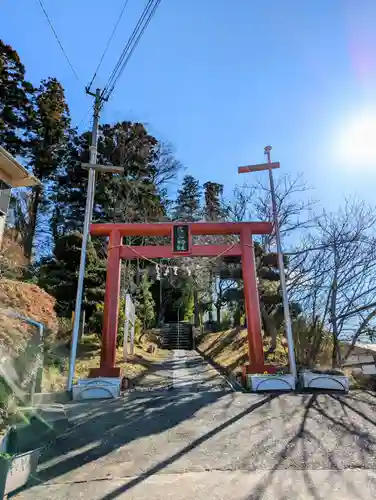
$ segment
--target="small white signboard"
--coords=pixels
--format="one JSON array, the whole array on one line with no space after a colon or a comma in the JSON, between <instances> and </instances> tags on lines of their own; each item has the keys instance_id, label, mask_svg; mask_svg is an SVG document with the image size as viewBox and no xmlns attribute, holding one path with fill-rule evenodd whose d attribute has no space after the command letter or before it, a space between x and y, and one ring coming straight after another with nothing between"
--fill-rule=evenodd
<instances>
[{"instance_id":1,"label":"small white signboard","mask_svg":"<svg viewBox=\"0 0 376 500\"><path fill-rule=\"evenodd\" d=\"M124 360L127 360L128 350L128 339L130 339L130 354L133 355L134 353L134 335L136 315L135 314L135 306L130 295L126 293L125 308L124 333L124 345L123 350L124 356Z\"/></svg>"}]
</instances>

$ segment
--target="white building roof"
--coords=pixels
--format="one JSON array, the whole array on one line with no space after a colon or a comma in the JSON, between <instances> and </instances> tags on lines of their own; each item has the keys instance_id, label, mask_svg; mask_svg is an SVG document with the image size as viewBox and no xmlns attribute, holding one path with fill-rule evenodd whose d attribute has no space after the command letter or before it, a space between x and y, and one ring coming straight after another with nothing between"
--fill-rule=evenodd
<instances>
[{"instance_id":1,"label":"white building roof","mask_svg":"<svg viewBox=\"0 0 376 500\"><path fill-rule=\"evenodd\" d=\"M12 187L26 187L30 186L41 185L40 181L35 177L28 172L26 168L21 165L15 158L2 147L0 145L0 179L2 180Z\"/></svg>"}]
</instances>

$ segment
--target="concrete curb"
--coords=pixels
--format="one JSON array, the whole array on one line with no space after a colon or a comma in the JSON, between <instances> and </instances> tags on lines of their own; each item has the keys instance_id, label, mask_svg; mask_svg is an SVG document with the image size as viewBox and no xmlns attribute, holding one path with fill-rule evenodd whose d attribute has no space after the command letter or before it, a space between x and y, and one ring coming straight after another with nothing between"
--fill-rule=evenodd
<instances>
[{"instance_id":1,"label":"concrete curb","mask_svg":"<svg viewBox=\"0 0 376 500\"><path fill-rule=\"evenodd\" d=\"M72 397L70 391L58 391L60 392L39 393L35 393L33 397L33 405L56 404L63 404L72 401Z\"/></svg>"}]
</instances>

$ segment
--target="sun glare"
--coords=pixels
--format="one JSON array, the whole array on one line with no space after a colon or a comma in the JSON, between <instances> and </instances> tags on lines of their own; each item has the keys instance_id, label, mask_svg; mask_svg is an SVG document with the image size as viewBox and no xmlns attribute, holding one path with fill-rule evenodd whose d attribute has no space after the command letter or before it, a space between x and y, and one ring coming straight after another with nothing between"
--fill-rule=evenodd
<instances>
[{"instance_id":1,"label":"sun glare","mask_svg":"<svg viewBox=\"0 0 376 500\"><path fill-rule=\"evenodd\" d=\"M337 139L333 144L335 150L333 152L342 165L357 168L365 168L376 167L376 109L357 114L339 126Z\"/></svg>"}]
</instances>

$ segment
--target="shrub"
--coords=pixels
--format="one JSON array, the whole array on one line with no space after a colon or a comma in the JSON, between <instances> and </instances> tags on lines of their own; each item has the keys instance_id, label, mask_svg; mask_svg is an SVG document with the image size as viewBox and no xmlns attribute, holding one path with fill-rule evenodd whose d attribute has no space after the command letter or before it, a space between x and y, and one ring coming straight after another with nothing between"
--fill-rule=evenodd
<instances>
[{"instance_id":1,"label":"shrub","mask_svg":"<svg viewBox=\"0 0 376 500\"><path fill-rule=\"evenodd\" d=\"M229 312L230 311L225 310L223 313L221 321L220 328L223 330L228 330L231 326L231 318Z\"/></svg>"},{"instance_id":2,"label":"shrub","mask_svg":"<svg viewBox=\"0 0 376 500\"><path fill-rule=\"evenodd\" d=\"M308 321L305 317L301 316L292 323L296 358L298 367L312 368L318 363L324 366L331 364L331 357L332 343L330 335L321 329L317 320L313 322Z\"/></svg>"}]
</instances>

